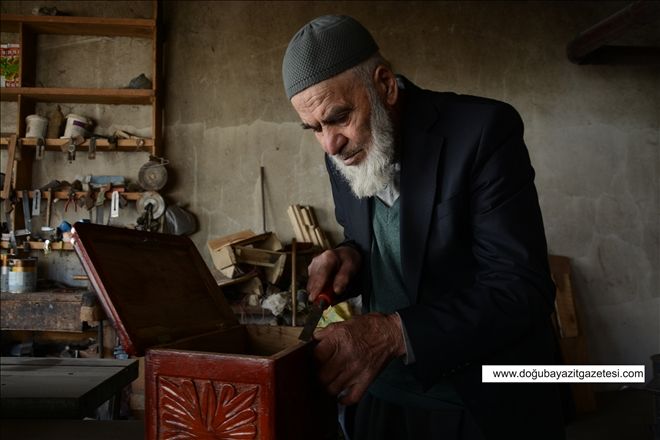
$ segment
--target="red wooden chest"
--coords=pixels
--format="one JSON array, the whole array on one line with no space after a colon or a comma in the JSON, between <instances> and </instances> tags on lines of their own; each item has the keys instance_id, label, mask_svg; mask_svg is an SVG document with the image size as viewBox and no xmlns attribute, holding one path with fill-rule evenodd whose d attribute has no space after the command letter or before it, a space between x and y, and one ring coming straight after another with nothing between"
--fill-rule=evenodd
<instances>
[{"instance_id":1,"label":"red wooden chest","mask_svg":"<svg viewBox=\"0 0 660 440\"><path fill-rule=\"evenodd\" d=\"M300 328L241 325L231 310L216 282L190 238L90 224L77 223L74 227L73 244L107 313L117 330L124 349L131 355L145 355L146 389L146 438L151 439L309 439L336 438L336 406L334 400L324 392L316 378L310 344L297 340Z\"/></svg>"}]
</instances>

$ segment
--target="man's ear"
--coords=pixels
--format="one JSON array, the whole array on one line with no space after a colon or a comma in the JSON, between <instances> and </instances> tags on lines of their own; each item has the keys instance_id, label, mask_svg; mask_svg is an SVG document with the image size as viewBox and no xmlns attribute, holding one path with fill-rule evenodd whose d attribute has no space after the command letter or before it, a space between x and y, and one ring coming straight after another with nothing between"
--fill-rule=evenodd
<instances>
[{"instance_id":1,"label":"man's ear","mask_svg":"<svg viewBox=\"0 0 660 440\"><path fill-rule=\"evenodd\" d=\"M374 71L373 78L376 89L383 100L383 102L389 106L394 106L398 98L398 90L396 76L390 68L384 65L378 65Z\"/></svg>"}]
</instances>

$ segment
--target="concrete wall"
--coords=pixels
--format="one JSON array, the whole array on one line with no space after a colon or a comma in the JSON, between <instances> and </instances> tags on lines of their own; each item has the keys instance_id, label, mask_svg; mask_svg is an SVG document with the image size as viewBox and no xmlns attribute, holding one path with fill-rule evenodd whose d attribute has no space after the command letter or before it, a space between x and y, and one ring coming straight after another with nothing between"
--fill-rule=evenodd
<instances>
[{"instance_id":1,"label":"concrete wall","mask_svg":"<svg viewBox=\"0 0 660 440\"><path fill-rule=\"evenodd\" d=\"M311 134L303 132L283 93L280 76L281 58L291 35L310 18L327 13L346 13L362 21L371 31L395 69L424 88L487 96L512 103L520 112L526 125L526 138L537 174L537 181L551 253L572 257L576 289L587 329L592 361L597 363L648 364L648 355L660 352L660 180L660 68L644 66L577 66L567 61L564 47L575 35L627 4L608 2L204 2L165 2L167 91L165 156L172 162L173 181L169 191L169 199L187 203L200 220L200 231L192 237L207 258L206 240L247 228L261 230L259 167L265 167L266 227L287 241L294 235L285 212L289 202L315 205L321 224L337 241L342 234L333 218L333 207L321 153ZM144 2L97 3L60 2L90 15L110 14L139 16L146 12ZM125 174L135 174L141 160L106 158L110 167L126 167ZM88 51L85 65L99 68L98 56ZM143 68L129 69L134 60L127 64L126 79L136 75ZM3 12L16 2L3 2ZM99 69L86 74L99 76ZM55 172L67 169L63 163Z\"/></svg>"}]
</instances>

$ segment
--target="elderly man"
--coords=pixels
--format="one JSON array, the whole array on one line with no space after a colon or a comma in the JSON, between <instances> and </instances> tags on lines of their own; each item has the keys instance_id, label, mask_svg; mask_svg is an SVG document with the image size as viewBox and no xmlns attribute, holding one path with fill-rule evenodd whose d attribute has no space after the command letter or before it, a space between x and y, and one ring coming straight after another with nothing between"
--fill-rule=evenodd
<instances>
[{"instance_id":1,"label":"elderly man","mask_svg":"<svg viewBox=\"0 0 660 440\"><path fill-rule=\"evenodd\" d=\"M555 439L564 437L557 388L546 384L482 384L481 364L556 364L551 318L555 289L549 275L545 237L532 168L524 141L522 120L511 106L489 99L423 90L393 72L369 32L357 21L347 16L323 16L309 22L294 35L284 55L283 76L286 93L306 129L312 130L324 150L338 221L344 228L345 241L315 258L309 268L308 290L313 301L324 286L331 286L338 298L361 294L365 314L314 333L320 380L354 412L354 426L348 433L351 439Z\"/></svg>"}]
</instances>

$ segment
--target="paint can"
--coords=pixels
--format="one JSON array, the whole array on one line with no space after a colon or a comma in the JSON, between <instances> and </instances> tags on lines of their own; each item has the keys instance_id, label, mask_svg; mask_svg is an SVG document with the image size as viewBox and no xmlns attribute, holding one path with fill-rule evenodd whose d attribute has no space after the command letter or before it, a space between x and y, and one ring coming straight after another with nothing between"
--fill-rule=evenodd
<instances>
[{"instance_id":1,"label":"paint can","mask_svg":"<svg viewBox=\"0 0 660 440\"><path fill-rule=\"evenodd\" d=\"M26 138L45 138L47 133L48 119L38 115L35 114L26 116Z\"/></svg>"},{"instance_id":2,"label":"paint can","mask_svg":"<svg viewBox=\"0 0 660 440\"><path fill-rule=\"evenodd\" d=\"M90 136L91 121L87 118L74 114L68 114L66 117L66 123L64 133L64 138L72 138L76 136L80 136L84 138Z\"/></svg>"},{"instance_id":3,"label":"paint can","mask_svg":"<svg viewBox=\"0 0 660 440\"><path fill-rule=\"evenodd\" d=\"M26 258L8 258L8 292L13 293L19 293L32 292L36 290L37 280L37 258L31 257Z\"/></svg>"},{"instance_id":4,"label":"paint can","mask_svg":"<svg viewBox=\"0 0 660 440\"><path fill-rule=\"evenodd\" d=\"M1 263L0 270L0 292L8 292L8 278L9 268L8 264L9 254L0 254L0 259Z\"/></svg>"}]
</instances>

